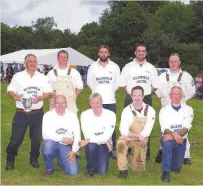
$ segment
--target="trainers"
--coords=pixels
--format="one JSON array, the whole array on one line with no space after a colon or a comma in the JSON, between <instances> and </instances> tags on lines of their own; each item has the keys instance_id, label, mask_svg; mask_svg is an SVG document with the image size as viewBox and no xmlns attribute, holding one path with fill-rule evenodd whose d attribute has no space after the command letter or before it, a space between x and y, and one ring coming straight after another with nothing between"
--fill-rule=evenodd
<instances>
[{"instance_id":1,"label":"trainers","mask_svg":"<svg viewBox=\"0 0 203 186\"><path fill-rule=\"evenodd\" d=\"M14 168L14 162L8 161L7 161L6 165L5 170L13 170Z\"/></svg>"},{"instance_id":2,"label":"trainers","mask_svg":"<svg viewBox=\"0 0 203 186\"><path fill-rule=\"evenodd\" d=\"M161 163L162 161L162 150L159 150L155 159L156 164L157 163Z\"/></svg>"},{"instance_id":3,"label":"trainers","mask_svg":"<svg viewBox=\"0 0 203 186\"><path fill-rule=\"evenodd\" d=\"M93 177L94 176L94 172L90 170L87 170L87 172L85 174L86 177Z\"/></svg>"},{"instance_id":4,"label":"trainers","mask_svg":"<svg viewBox=\"0 0 203 186\"><path fill-rule=\"evenodd\" d=\"M112 150L110 154L110 157L114 160L118 159L116 157L116 150Z\"/></svg>"},{"instance_id":5,"label":"trainers","mask_svg":"<svg viewBox=\"0 0 203 186\"><path fill-rule=\"evenodd\" d=\"M128 175L128 170L122 170L124 171L120 171L118 178L121 179L126 179Z\"/></svg>"},{"instance_id":6,"label":"trainers","mask_svg":"<svg viewBox=\"0 0 203 186\"><path fill-rule=\"evenodd\" d=\"M184 161L184 165L191 165L191 161L190 158L185 158Z\"/></svg>"},{"instance_id":7,"label":"trainers","mask_svg":"<svg viewBox=\"0 0 203 186\"><path fill-rule=\"evenodd\" d=\"M169 172L163 172L162 177L161 175L161 180L164 182L170 182L170 176Z\"/></svg>"},{"instance_id":8,"label":"trainers","mask_svg":"<svg viewBox=\"0 0 203 186\"><path fill-rule=\"evenodd\" d=\"M31 164L33 168L39 168L40 166L37 159L30 159L30 164Z\"/></svg>"}]
</instances>

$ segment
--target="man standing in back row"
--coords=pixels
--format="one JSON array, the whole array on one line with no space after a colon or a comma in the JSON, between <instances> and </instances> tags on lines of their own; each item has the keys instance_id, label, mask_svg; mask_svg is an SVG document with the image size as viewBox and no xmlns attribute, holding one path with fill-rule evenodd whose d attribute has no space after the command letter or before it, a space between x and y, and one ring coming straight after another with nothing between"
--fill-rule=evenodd
<instances>
[{"instance_id":1,"label":"man standing in back row","mask_svg":"<svg viewBox=\"0 0 203 186\"><path fill-rule=\"evenodd\" d=\"M83 84L82 79L79 72L75 69L69 67L68 61L69 55L68 57L68 52L65 50L60 50L58 53L57 57L58 63L54 68L54 69L50 71L47 75L50 78L52 85L54 97L50 100L50 109L52 109L54 104L54 98L56 94L60 95L64 95L68 103L66 108L76 114L77 112L76 100L78 95L79 95L83 88Z\"/></svg>"},{"instance_id":2,"label":"man standing in back row","mask_svg":"<svg viewBox=\"0 0 203 186\"><path fill-rule=\"evenodd\" d=\"M181 63L179 55L176 53L174 53L170 55L168 63L169 63L169 71L161 74L159 77L159 82L160 84L158 89L156 92L157 96L161 99L161 106L164 107L169 104L171 103L170 96L169 98L170 91L172 87L177 86L181 88L183 92L182 99L182 103L186 103L186 101L190 99L194 96L195 92L195 86L194 81L192 77L188 72L184 71L180 68ZM190 144L188 139L187 137L185 156L184 160L184 164L190 165L191 164L190 157ZM162 150L160 149L156 157L155 162L160 163L162 160Z\"/></svg>"},{"instance_id":3,"label":"man standing in back row","mask_svg":"<svg viewBox=\"0 0 203 186\"><path fill-rule=\"evenodd\" d=\"M131 92L132 88L136 86L141 86L144 90L144 100L143 98L144 103L148 104L148 105L152 106L152 93L155 92L158 87L157 78L157 70L153 65L146 61L147 51L147 50L146 46L140 45L138 45L135 49L135 55L136 57L133 61L126 64L122 70L120 83L120 87L125 91L126 95L124 106L125 107L131 104L132 103ZM149 136L147 148L147 153L146 157L147 161L150 160L150 138Z\"/></svg>"},{"instance_id":4,"label":"man standing in back row","mask_svg":"<svg viewBox=\"0 0 203 186\"><path fill-rule=\"evenodd\" d=\"M99 59L89 67L88 73L87 76L87 83L90 88L92 91L92 93L98 93L101 95L103 102L103 108L113 111L116 115L116 104L115 93L116 91L119 87L120 69L118 65L110 60L109 57L110 53L109 51L109 47L105 45L101 45L98 49L98 53ZM114 130L112 137L113 145L113 149L111 153L111 157L112 159L116 159L116 150L115 152L116 146L116 131Z\"/></svg>"}]
</instances>

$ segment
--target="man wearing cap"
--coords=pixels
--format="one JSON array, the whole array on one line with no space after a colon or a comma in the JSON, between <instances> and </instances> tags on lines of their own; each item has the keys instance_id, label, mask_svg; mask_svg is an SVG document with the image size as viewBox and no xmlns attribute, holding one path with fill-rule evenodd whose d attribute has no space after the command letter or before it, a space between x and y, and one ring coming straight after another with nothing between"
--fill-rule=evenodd
<instances>
[{"instance_id":1,"label":"man wearing cap","mask_svg":"<svg viewBox=\"0 0 203 186\"><path fill-rule=\"evenodd\" d=\"M97 93L94 93L90 96L89 101L91 108L81 113L81 128L84 135L85 140L80 141L80 147L85 147L85 151L87 163L86 170L87 168L86 176L91 176L91 177L96 173L100 174L104 174L107 172L109 163L110 153L111 152L113 148L112 143L112 135L115 128L116 121L116 117L115 113L107 109L102 108L102 99L101 95Z\"/></svg>"},{"instance_id":2,"label":"man wearing cap","mask_svg":"<svg viewBox=\"0 0 203 186\"><path fill-rule=\"evenodd\" d=\"M69 67L68 62L68 52L65 50L60 50L57 55L58 63L54 68L54 69L49 72L47 76L50 78L52 84L53 92L54 90L54 95L58 94L63 95L65 96L68 103L67 106L68 110L72 111L73 113L77 113L78 109L77 110L76 100L78 95L79 95L83 88L83 84L82 79L79 72L76 69ZM50 109L52 109L54 104L53 99L54 101L54 97L53 98L50 101Z\"/></svg>"},{"instance_id":3,"label":"man wearing cap","mask_svg":"<svg viewBox=\"0 0 203 186\"><path fill-rule=\"evenodd\" d=\"M98 49L98 53L99 59L89 67L88 73L87 76L87 83L93 93L98 93L102 96L103 104L103 108L113 111L116 115L116 102L115 93L116 91L119 87L120 69L118 65L110 60L109 57L110 53L109 51L109 47L105 45L101 45ZM113 149L111 153L111 157L112 159L116 159L116 132L114 129L114 132L112 136L113 144Z\"/></svg>"},{"instance_id":4,"label":"man wearing cap","mask_svg":"<svg viewBox=\"0 0 203 186\"><path fill-rule=\"evenodd\" d=\"M159 119L162 135L161 141L162 147L162 171L163 173L161 178L163 182L169 182L170 180L170 171L179 172L184 161L184 156L185 154L187 137L188 133L192 126L193 116L193 109L185 104L181 102L183 94L183 92L180 87L176 86L173 86L169 94L171 101L168 105L162 108L161 109L159 115Z\"/></svg>"},{"instance_id":5,"label":"man wearing cap","mask_svg":"<svg viewBox=\"0 0 203 186\"><path fill-rule=\"evenodd\" d=\"M122 70L121 76L120 87L124 90L126 94L124 106L125 107L131 104L132 103L131 92L132 88L136 86L140 86L143 87L144 91L144 102L149 105L152 106L152 93L158 88L157 75L158 74L157 70L153 65L146 61L147 51L147 50L146 46L141 45L137 45L135 49L134 53L136 57L133 61L126 64ZM147 160L150 160L150 138L149 136L147 152L147 157L146 155Z\"/></svg>"},{"instance_id":6,"label":"man wearing cap","mask_svg":"<svg viewBox=\"0 0 203 186\"><path fill-rule=\"evenodd\" d=\"M121 135L118 140L116 149L117 155L118 167L120 171L118 178L126 178L128 174L128 166L136 171L145 171L145 166L147 149L148 137L149 137L155 122L155 111L152 107L148 105L143 102L144 96L144 90L141 86L137 86L132 88L131 92L131 96L133 101L129 106L125 107L122 113L121 117L120 128L119 128ZM132 155L127 156L128 148L132 148Z\"/></svg>"},{"instance_id":7,"label":"man wearing cap","mask_svg":"<svg viewBox=\"0 0 203 186\"><path fill-rule=\"evenodd\" d=\"M14 169L15 156L17 156L18 149L22 142L28 126L29 126L30 130L31 147L30 154L30 164L35 168L39 167L38 161L41 138L42 130L43 105L43 101L51 98L52 94L52 90L50 81L46 76L42 74L37 71L37 61L36 56L32 54L28 54L25 58L25 64L26 68L24 71L16 73L13 77L11 82L7 88L8 95L16 101L16 107L17 107L15 115L13 119L12 126L12 132L9 143L6 149L7 157L6 170L10 170ZM27 111L24 110L27 108L24 108L25 102L23 103L22 99L26 100L30 99L32 104L30 109Z\"/></svg>"},{"instance_id":8,"label":"man wearing cap","mask_svg":"<svg viewBox=\"0 0 203 186\"><path fill-rule=\"evenodd\" d=\"M79 121L77 115L71 112L66 109L67 105L66 98L62 95L56 95L54 102L54 109L44 114L42 128L42 133L44 141L42 145L42 153L44 158L45 164L45 168L46 170L43 176L49 176L53 174L54 168L54 161L55 155L58 159L58 164L63 170L65 174L73 176L78 174L79 167L78 164L78 159L76 154L79 149L79 141L81 140L80 131Z\"/></svg>"},{"instance_id":9,"label":"man wearing cap","mask_svg":"<svg viewBox=\"0 0 203 186\"><path fill-rule=\"evenodd\" d=\"M183 92L182 99L181 101L184 103L193 97L195 93L195 86L194 81L192 77L188 72L184 71L180 68L181 63L179 55L176 53L170 55L168 63L169 65L169 70L166 72L162 73L159 77L159 82L160 84L158 90L155 92L157 95L161 100L161 106L163 107L169 104L170 104L171 100L169 96L171 88L174 86L180 86ZM187 138L185 157L184 164L186 164L190 165L191 164L190 157L190 144L188 139ZM155 159L155 162L160 163L161 161L162 154L162 150L160 149Z\"/></svg>"}]
</instances>

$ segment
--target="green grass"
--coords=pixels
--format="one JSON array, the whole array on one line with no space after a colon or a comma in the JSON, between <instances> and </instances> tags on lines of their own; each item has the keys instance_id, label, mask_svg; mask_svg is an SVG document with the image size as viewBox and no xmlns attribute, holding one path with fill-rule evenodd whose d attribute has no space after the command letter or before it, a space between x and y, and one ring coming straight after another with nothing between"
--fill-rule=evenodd
<instances>
[{"instance_id":1,"label":"green grass","mask_svg":"<svg viewBox=\"0 0 203 186\"><path fill-rule=\"evenodd\" d=\"M110 160L109 169L106 175L96 175L92 178L88 178L84 176L86 161L84 157L84 149L82 149L80 153L82 157L79 163L80 169L79 175L74 177L66 176L56 163L54 174L45 181L40 180L41 176L44 171L44 162L41 154L39 161L41 165L40 169L33 169L29 164L29 159L30 141L28 135L28 130L23 142L19 149L15 164L15 170L11 171L4 171L6 160L6 147L8 143L11 132L11 124L15 111L15 102L9 98L6 93L7 84L2 84L1 89L1 127L1 146L2 154L1 162L2 184L17 185L27 185L31 184L34 185L38 184L43 185L80 185L84 184L105 185L120 185L127 184L125 185L146 184L164 184L160 181L161 171L161 165L154 163L155 155L159 148L160 130L158 119L158 112L160 108L160 103L156 96L153 97L153 105L157 112L156 115L156 122L151 135L151 158L153 161L147 164L146 172L134 172L130 170L127 180L123 180L117 179L118 171L117 166L117 162L113 160ZM195 185L199 184L203 184L203 101L192 99L188 104L194 108L195 117L193 123L193 127L189 136L191 145L191 154L192 166L183 166L181 173L177 174L171 173L171 184L185 184L189 185L191 184ZM88 97L90 93L90 89L85 89L78 98L79 116L82 111L89 108L88 101ZM124 93L120 90L116 94L117 100L117 122L116 129L118 134L119 123L124 101ZM48 104L46 101L45 106L45 112L48 108Z\"/></svg>"}]
</instances>

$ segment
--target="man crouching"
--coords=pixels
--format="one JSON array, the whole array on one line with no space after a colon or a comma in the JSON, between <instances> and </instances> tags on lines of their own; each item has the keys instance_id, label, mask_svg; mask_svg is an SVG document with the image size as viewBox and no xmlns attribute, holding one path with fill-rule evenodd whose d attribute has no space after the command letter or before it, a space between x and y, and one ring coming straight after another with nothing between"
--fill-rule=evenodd
<instances>
[{"instance_id":1,"label":"man crouching","mask_svg":"<svg viewBox=\"0 0 203 186\"><path fill-rule=\"evenodd\" d=\"M128 166L136 171L144 171L145 167L148 137L149 137L153 127L155 120L155 111L152 107L148 105L143 102L144 96L144 90L141 86L137 86L132 89L131 94L132 100L133 102L123 110L121 117L120 130L121 135L118 140L116 148L117 154L118 167L120 171L118 178L126 178L128 174ZM128 152L128 148L132 148L132 155L126 156Z\"/></svg>"},{"instance_id":2,"label":"man crouching","mask_svg":"<svg viewBox=\"0 0 203 186\"><path fill-rule=\"evenodd\" d=\"M176 86L172 87L174 88L171 88L170 95L171 103L160 110L159 116L159 120L161 128L162 134L161 144L163 148L162 149L162 171L163 173L161 178L163 182L169 182L170 180L170 174L169 176L170 171L179 172L184 161L184 157L186 148L186 142L188 133L192 126L193 116L193 109L185 104L181 103L182 97L182 91L180 87Z\"/></svg>"},{"instance_id":3,"label":"man crouching","mask_svg":"<svg viewBox=\"0 0 203 186\"><path fill-rule=\"evenodd\" d=\"M54 109L44 114L42 128L42 133L44 141L42 145L42 149L43 157L45 161L45 167L46 171L42 176L48 176L52 174L54 170L54 158L57 157L58 159L58 164L63 170L65 174L72 175L78 175L78 160L76 154L79 149L79 144L78 144L81 139L80 132L80 128L78 119L76 115L66 109L67 105L66 98L61 95L57 95L54 102Z\"/></svg>"},{"instance_id":4,"label":"man crouching","mask_svg":"<svg viewBox=\"0 0 203 186\"><path fill-rule=\"evenodd\" d=\"M87 165L86 167L87 169L86 176L91 176L91 177L96 173L100 174L104 174L107 172L109 163L110 153L111 152L113 148L112 144L112 140L111 138L114 131L116 121L116 117L115 113L109 110L102 108L102 99L101 95L97 93L93 93L90 97L89 100L91 108L81 113L81 128L84 135L85 140L80 141L80 147L84 147L85 145L85 152L87 161Z\"/></svg>"}]
</instances>

